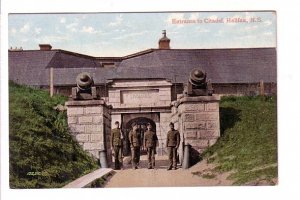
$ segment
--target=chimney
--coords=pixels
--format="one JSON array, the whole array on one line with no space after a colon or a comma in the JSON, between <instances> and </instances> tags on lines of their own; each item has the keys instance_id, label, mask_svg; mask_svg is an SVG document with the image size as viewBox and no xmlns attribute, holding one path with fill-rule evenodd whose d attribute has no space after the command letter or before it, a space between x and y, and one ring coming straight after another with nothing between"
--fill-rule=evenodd
<instances>
[{"instance_id":1,"label":"chimney","mask_svg":"<svg viewBox=\"0 0 300 200\"><path fill-rule=\"evenodd\" d=\"M39 44L40 50L43 51L50 51L52 48L53 47L49 44Z\"/></svg>"},{"instance_id":2,"label":"chimney","mask_svg":"<svg viewBox=\"0 0 300 200\"><path fill-rule=\"evenodd\" d=\"M159 49L170 49L170 40L171 39L167 38L166 34L166 30L163 30L163 36L159 41Z\"/></svg>"}]
</instances>

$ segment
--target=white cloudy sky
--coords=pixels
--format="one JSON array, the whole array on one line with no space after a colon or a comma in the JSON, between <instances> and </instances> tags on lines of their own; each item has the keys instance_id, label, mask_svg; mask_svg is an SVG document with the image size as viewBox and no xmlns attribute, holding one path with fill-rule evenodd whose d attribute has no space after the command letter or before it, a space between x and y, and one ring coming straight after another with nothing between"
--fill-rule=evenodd
<instances>
[{"instance_id":1,"label":"white cloudy sky","mask_svg":"<svg viewBox=\"0 0 300 200\"><path fill-rule=\"evenodd\" d=\"M171 48L235 48L258 47L276 47L276 14L273 12L190 12L184 13L180 13L96 13L74 14L13 14L9 15L9 46L27 49L38 49L38 44L43 43L50 43L54 49L62 49L94 56L123 56L150 48L158 48L158 40L161 36L162 30L167 30L167 35L171 40ZM189 24L172 24L172 19L199 19L234 18L236 17L249 19L252 17L260 17L262 22L252 23L211 23Z\"/></svg>"}]
</instances>

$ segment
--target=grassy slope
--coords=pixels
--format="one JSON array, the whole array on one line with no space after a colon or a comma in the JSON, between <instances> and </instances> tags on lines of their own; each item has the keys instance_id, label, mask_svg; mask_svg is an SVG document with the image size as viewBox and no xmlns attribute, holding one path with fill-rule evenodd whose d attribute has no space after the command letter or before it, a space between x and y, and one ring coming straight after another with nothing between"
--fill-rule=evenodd
<instances>
[{"instance_id":1,"label":"grassy slope","mask_svg":"<svg viewBox=\"0 0 300 200\"><path fill-rule=\"evenodd\" d=\"M9 115L10 131L9 136L10 140L9 144L10 160L10 184L11 188L41 188L60 187L84 174L89 172L97 167L96 162L84 152L72 138L68 132L66 117L66 113L54 110L53 107L58 104L63 104L66 99L61 96L57 96L50 98L47 92L26 87L10 83L9 90L10 96Z\"/></svg>"},{"instance_id":2,"label":"grassy slope","mask_svg":"<svg viewBox=\"0 0 300 200\"><path fill-rule=\"evenodd\" d=\"M214 162L219 166L214 170L219 171L230 171L234 172L229 178L233 179L235 184L240 185L255 181L263 180L270 184L274 184L272 180L273 178L277 178L277 130L276 97L261 97L223 97L220 104L221 122L221 137L215 145L211 147L203 154L209 162Z\"/></svg>"}]
</instances>

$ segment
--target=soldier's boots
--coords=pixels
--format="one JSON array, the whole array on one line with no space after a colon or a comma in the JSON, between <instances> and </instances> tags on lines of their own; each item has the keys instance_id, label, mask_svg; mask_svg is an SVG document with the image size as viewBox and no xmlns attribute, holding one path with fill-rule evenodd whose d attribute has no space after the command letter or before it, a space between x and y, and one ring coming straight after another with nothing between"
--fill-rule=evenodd
<instances>
[{"instance_id":1,"label":"soldier's boots","mask_svg":"<svg viewBox=\"0 0 300 200\"><path fill-rule=\"evenodd\" d=\"M166 169L169 170L173 170L171 169L176 170L177 170L177 167L174 167L170 166Z\"/></svg>"},{"instance_id":2,"label":"soldier's boots","mask_svg":"<svg viewBox=\"0 0 300 200\"><path fill-rule=\"evenodd\" d=\"M132 166L132 168L133 170L138 169L138 166Z\"/></svg>"}]
</instances>

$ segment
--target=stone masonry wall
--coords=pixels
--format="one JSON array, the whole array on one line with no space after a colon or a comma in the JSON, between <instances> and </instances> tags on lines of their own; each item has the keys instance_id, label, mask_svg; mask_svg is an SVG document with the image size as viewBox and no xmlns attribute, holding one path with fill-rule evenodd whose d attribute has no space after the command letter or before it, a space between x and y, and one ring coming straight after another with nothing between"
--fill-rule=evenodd
<instances>
[{"instance_id":1,"label":"stone masonry wall","mask_svg":"<svg viewBox=\"0 0 300 200\"><path fill-rule=\"evenodd\" d=\"M76 139L83 149L90 153L94 158L99 159L99 150L107 150L107 155L108 163L111 163L111 159L110 140L111 124L110 109L103 100L88 100L86 101L70 101L66 102L67 109L68 123L71 134Z\"/></svg>"},{"instance_id":2,"label":"stone masonry wall","mask_svg":"<svg viewBox=\"0 0 300 200\"><path fill-rule=\"evenodd\" d=\"M172 121L175 123L178 119L179 129L184 144L190 144L194 150L200 154L207 148L215 143L220 136L220 130L219 107L219 102L220 98L217 96L200 96L196 97L184 97L173 103L172 114Z\"/></svg>"},{"instance_id":3,"label":"stone masonry wall","mask_svg":"<svg viewBox=\"0 0 300 200\"><path fill-rule=\"evenodd\" d=\"M158 140L159 144L157 150L158 155L166 155L167 153L166 142L167 134L169 130L169 124L171 121L171 113L165 113L161 112L160 115L160 122L158 123L156 123L156 133L158 137Z\"/></svg>"}]
</instances>

